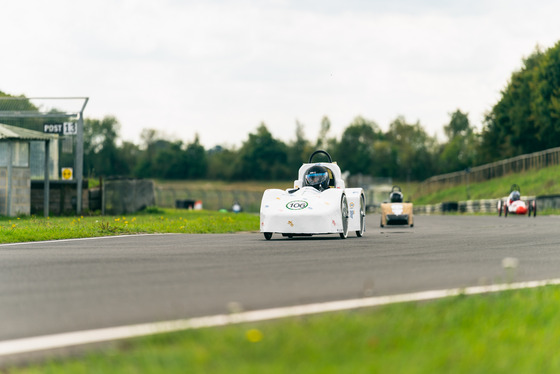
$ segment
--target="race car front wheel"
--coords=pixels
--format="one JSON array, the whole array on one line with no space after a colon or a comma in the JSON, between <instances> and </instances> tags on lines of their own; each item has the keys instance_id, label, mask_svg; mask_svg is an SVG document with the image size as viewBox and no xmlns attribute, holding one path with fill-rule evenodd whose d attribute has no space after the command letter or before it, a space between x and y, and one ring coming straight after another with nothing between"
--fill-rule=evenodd
<instances>
[{"instance_id":1,"label":"race car front wheel","mask_svg":"<svg viewBox=\"0 0 560 374\"><path fill-rule=\"evenodd\" d=\"M343 239L346 239L348 235L348 208L347 199L345 194L342 195L341 204L341 212L342 220L343 232L340 233L340 237Z\"/></svg>"},{"instance_id":2,"label":"race car front wheel","mask_svg":"<svg viewBox=\"0 0 560 374\"><path fill-rule=\"evenodd\" d=\"M365 207L365 198L363 194L362 193L360 200L360 213L359 211L360 217L360 229L355 232L358 237L362 237L364 232L365 232L365 214L366 216Z\"/></svg>"},{"instance_id":3,"label":"race car front wheel","mask_svg":"<svg viewBox=\"0 0 560 374\"><path fill-rule=\"evenodd\" d=\"M272 232L264 232L264 236L266 240L270 240L272 236Z\"/></svg>"}]
</instances>

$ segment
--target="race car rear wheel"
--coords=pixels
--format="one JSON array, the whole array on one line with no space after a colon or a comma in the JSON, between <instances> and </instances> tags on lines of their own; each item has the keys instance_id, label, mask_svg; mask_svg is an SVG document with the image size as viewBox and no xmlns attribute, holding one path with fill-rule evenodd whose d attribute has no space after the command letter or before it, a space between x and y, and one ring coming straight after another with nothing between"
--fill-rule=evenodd
<instances>
[{"instance_id":1,"label":"race car rear wheel","mask_svg":"<svg viewBox=\"0 0 560 374\"><path fill-rule=\"evenodd\" d=\"M266 240L270 240L272 236L272 232L266 232L265 231L264 236Z\"/></svg>"},{"instance_id":2,"label":"race car rear wheel","mask_svg":"<svg viewBox=\"0 0 560 374\"><path fill-rule=\"evenodd\" d=\"M365 207L365 198L363 194L362 193L360 200L360 213L359 211L360 217L360 229L355 232L358 237L362 237L364 232L365 232L365 214L366 216Z\"/></svg>"},{"instance_id":3,"label":"race car rear wheel","mask_svg":"<svg viewBox=\"0 0 560 374\"><path fill-rule=\"evenodd\" d=\"M347 199L345 194L342 195L341 204L341 212L342 220L343 232L340 233L340 237L343 239L346 239L348 235L348 208Z\"/></svg>"}]
</instances>

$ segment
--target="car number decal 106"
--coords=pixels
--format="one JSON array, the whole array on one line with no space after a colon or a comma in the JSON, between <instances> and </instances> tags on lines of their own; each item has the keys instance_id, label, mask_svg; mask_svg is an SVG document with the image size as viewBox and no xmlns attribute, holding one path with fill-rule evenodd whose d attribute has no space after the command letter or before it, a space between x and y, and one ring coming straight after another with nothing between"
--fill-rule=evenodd
<instances>
[{"instance_id":1,"label":"car number decal 106","mask_svg":"<svg viewBox=\"0 0 560 374\"><path fill-rule=\"evenodd\" d=\"M288 202L285 207L291 210L300 210L304 209L308 207L308 202L301 200L296 200L298 201L294 201Z\"/></svg>"}]
</instances>

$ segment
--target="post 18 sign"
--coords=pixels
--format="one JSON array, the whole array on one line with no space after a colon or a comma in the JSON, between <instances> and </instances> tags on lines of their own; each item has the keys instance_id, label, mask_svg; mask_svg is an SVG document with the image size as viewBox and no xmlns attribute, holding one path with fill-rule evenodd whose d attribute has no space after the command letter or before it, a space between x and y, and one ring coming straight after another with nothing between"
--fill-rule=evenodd
<instances>
[{"instance_id":1,"label":"post 18 sign","mask_svg":"<svg viewBox=\"0 0 560 374\"><path fill-rule=\"evenodd\" d=\"M75 122L66 122L62 123L43 123L43 133L49 133L67 135L73 135L77 134L77 126Z\"/></svg>"}]
</instances>

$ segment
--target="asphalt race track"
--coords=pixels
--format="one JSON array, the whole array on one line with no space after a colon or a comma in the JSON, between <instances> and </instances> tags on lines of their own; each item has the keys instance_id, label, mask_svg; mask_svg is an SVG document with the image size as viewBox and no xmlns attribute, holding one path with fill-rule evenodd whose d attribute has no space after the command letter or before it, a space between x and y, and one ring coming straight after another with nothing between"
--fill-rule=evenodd
<instances>
[{"instance_id":1,"label":"asphalt race track","mask_svg":"<svg viewBox=\"0 0 560 374\"><path fill-rule=\"evenodd\" d=\"M0 245L0 341L48 334L227 313L230 301L240 303L245 310L251 310L354 298L505 282L556 278L560 277L560 217L434 216L415 216L415 228L379 227L379 215L368 215L366 236L358 239L353 232L345 241L334 235L288 239L275 234L269 242L259 233L187 235L177 234L120 237L11 245ZM511 275L502 268L502 259L512 257L519 259L519 268Z\"/></svg>"}]
</instances>

